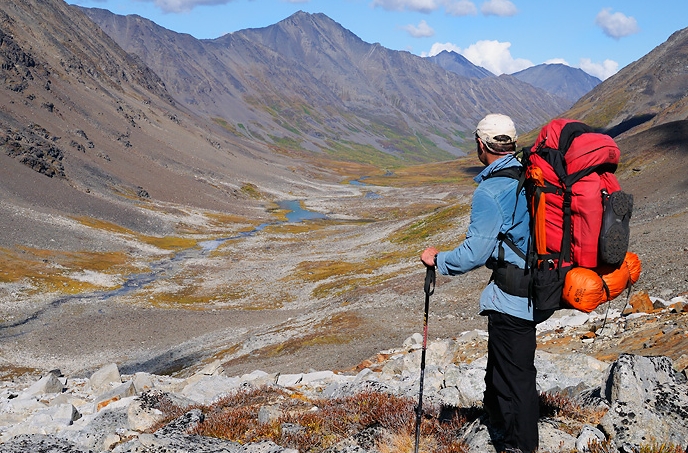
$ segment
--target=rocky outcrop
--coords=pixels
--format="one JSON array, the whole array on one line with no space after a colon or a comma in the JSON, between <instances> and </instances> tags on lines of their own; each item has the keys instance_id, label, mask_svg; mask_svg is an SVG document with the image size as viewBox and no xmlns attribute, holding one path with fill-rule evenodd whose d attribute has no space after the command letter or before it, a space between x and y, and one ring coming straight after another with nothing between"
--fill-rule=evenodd
<instances>
[{"instance_id":1,"label":"rocky outcrop","mask_svg":"<svg viewBox=\"0 0 688 453\"><path fill-rule=\"evenodd\" d=\"M20 130L9 129L5 131L0 131L0 148L9 156L18 160L35 171L49 177L66 178L63 162L64 155L62 150L56 144L59 137L54 136L40 126L33 124Z\"/></svg>"},{"instance_id":2,"label":"rocky outcrop","mask_svg":"<svg viewBox=\"0 0 688 453\"><path fill-rule=\"evenodd\" d=\"M226 376L220 362L215 362L185 379L143 373L121 375L116 364L106 365L87 378L67 378L55 369L33 383L20 384L4 382L0 398L0 428L3 452L45 451L96 452L290 452L297 452L269 441L246 444L192 434L204 421L204 414L198 407L211 404L222 397L244 389L265 387L283 390L304 400L343 398L365 392L383 392L415 400L418 396L422 335L414 334L400 348L380 352L376 363L368 362L353 373L336 373L330 370L291 374L268 373L258 370L242 376ZM539 392L548 395L559 395L605 414L598 424L570 423L557 414L543 414L540 423L541 451L588 452L590 442L607 443L611 451L636 452L643 446L664 443L685 447L688 443L688 385L684 370L679 373L669 358L624 354L610 364L581 353L554 354L538 351L536 359ZM423 398L424 406L478 411L457 434L471 452L499 451L500 435L480 412L486 356L468 361L457 359L464 351L486 340L486 332L470 330L457 338L432 340L427 347ZM360 433L327 452L377 452L373 441L380 433ZM163 416L158 407L162 398L180 408L188 408L187 413L156 430ZM267 403L255 412L260 423L278 420L282 413L279 405ZM562 330L581 321L574 315L555 321ZM281 430L297 430L305 428L289 424Z\"/></svg>"},{"instance_id":3,"label":"rocky outcrop","mask_svg":"<svg viewBox=\"0 0 688 453\"><path fill-rule=\"evenodd\" d=\"M22 92L28 85L28 80L33 80L32 71L36 67L36 63L32 55L26 52L5 32L0 27L0 75L3 80L5 88L17 92ZM4 22L10 19L2 12L0 15L0 22Z\"/></svg>"},{"instance_id":4,"label":"rocky outcrop","mask_svg":"<svg viewBox=\"0 0 688 453\"><path fill-rule=\"evenodd\" d=\"M601 395L610 408L601 423L604 430L625 451L632 451L637 445L654 442L660 443L666 442L678 445L688 445L688 385L685 374L676 373L670 360L666 357L646 357L635 355L622 355L610 368Z\"/></svg>"}]
</instances>

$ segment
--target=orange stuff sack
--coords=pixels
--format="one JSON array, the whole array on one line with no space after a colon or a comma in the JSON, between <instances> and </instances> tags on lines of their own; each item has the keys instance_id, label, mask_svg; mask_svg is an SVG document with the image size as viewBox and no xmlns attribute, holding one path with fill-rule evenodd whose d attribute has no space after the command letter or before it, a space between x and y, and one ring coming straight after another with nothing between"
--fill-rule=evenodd
<instances>
[{"instance_id":1,"label":"orange stuff sack","mask_svg":"<svg viewBox=\"0 0 688 453\"><path fill-rule=\"evenodd\" d=\"M603 268L591 269L580 267L573 268L566 274L563 292L563 300L571 307L587 313L591 312L601 304L615 298L631 285L638 281L641 271L641 262L636 254L627 251L624 261L618 268Z\"/></svg>"}]
</instances>

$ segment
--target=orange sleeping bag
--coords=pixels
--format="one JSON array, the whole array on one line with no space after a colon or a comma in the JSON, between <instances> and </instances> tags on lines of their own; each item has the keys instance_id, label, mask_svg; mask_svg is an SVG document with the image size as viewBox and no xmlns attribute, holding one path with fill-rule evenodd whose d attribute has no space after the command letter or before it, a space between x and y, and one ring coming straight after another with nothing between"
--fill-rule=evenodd
<instances>
[{"instance_id":1,"label":"orange sleeping bag","mask_svg":"<svg viewBox=\"0 0 688 453\"><path fill-rule=\"evenodd\" d=\"M636 254L627 251L624 261L618 268L603 267L594 269L575 267L566 274L563 292L563 300L570 306L581 311L588 313L592 311L604 302L614 299L632 284L636 283L641 273L641 262Z\"/></svg>"}]
</instances>

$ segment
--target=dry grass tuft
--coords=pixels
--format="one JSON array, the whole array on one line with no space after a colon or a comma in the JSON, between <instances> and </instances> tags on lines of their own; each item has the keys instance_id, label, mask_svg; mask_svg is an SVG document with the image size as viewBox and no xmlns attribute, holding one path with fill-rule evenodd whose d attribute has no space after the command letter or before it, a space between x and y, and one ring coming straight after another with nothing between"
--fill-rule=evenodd
<instances>
[{"instance_id":1,"label":"dry grass tuft","mask_svg":"<svg viewBox=\"0 0 688 453\"><path fill-rule=\"evenodd\" d=\"M31 376L33 377L42 375L41 370L34 368L19 366L8 365L2 364L4 365L0 365L0 380L4 381L17 380L20 378L27 376Z\"/></svg>"},{"instance_id":2,"label":"dry grass tuft","mask_svg":"<svg viewBox=\"0 0 688 453\"><path fill-rule=\"evenodd\" d=\"M116 252L66 251L38 249L27 247L19 247L16 249L0 248L0 283L19 283L24 285L26 294L35 294L43 292L59 292L67 294L74 294L106 288L113 288L107 283L100 284L86 280L81 280L77 277L80 273L89 272L106 275L118 275L122 273L132 273L142 270L132 263L125 252ZM118 286L118 282L113 285Z\"/></svg>"},{"instance_id":3,"label":"dry grass tuft","mask_svg":"<svg viewBox=\"0 0 688 453\"><path fill-rule=\"evenodd\" d=\"M579 433L583 425L597 426L607 411L607 408L593 405L587 405L582 402L561 393L545 393L540 394L540 416L556 418L560 423L560 429L574 436Z\"/></svg>"},{"instance_id":4,"label":"dry grass tuft","mask_svg":"<svg viewBox=\"0 0 688 453\"><path fill-rule=\"evenodd\" d=\"M652 444L644 445L640 447L640 453L683 453L686 451L683 446L670 443L665 443L653 442Z\"/></svg>"},{"instance_id":5,"label":"dry grass tuft","mask_svg":"<svg viewBox=\"0 0 688 453\"><path fill-rule=\"evenodd\" d=\"M139 241L162 249L171 251L191 248L197 245L197 239L170 236L158 237L141 234L129 229L108 221L93 218L86 216L74 217L75 220L86 226L97 229L124 236L133 238Z\"/></svg>"},{"instance_id":6,"label":"dry grass tuft","mask_svg":"<svg viewBox=\"0 0 688 453\"><path fill-rule=\"evenodd\" d=\"M638 453L684 453L686 450L682 446L669 443L659 443L656 442L640 446ZM590 453L615 453L619 451L616 445L610 440L606 440L601 442L593 441L588 444L588 449Z\"/></svg>"},{"instance_id":7,"label":"dry grass tuft","mask_svg":"<svg viewBox=\"0 0 688 453\"><path fill-rule=\"evenodd\" d=\"M245 443L269 440L286 447L295 448L302 452L320 452L348 438L366 433L368 441L382 452L389 451L400 453L413 450L413 437L415 422L414 400L378 392L364 392L351 396L334 399L312 399L300 394L268 386L238 391L221 399L214 404L183 407L176 406L164 394L146 393L141 397L145 406L163 411L164 417L150 432L155 431L192 409L200 409L204 414L204 421L194 428L192 434L215 437ZM426 412L421 425L422 440L421 451L439 453L458 453L467 451L464 445L456 440L456 433L466 422L466 417L462 415L440 418L440 411L431 409ZM259 423L258 415L262 407L277 408L277 415Z\"/></svg>"},{"instance_id":8,"label":"dry grass tuft","mask_svg":"<svg viewBox=\"0 0 688 453\"><path fill-rule=\"evenodd\" d=\"M390 242L400 244L417 244L422 243L432 236L438 234L439 232L448 230L455 226L456 222L466 217L470 212L470 204L458 203L447 207L437 209L429 215L405 227L401 230L394 233L390 238Z\"/></svg>"}]
</instances>

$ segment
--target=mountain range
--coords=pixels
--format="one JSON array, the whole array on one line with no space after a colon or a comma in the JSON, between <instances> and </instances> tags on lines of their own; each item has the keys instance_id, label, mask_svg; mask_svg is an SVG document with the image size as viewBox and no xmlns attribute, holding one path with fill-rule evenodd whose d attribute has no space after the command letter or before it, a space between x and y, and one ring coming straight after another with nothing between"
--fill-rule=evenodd
<instances>
[{"instance_id":1,"label":"mountain range","mask_svg":"<svg viewBox=\"0 0 688 453\"><path fill-rule=\"evenodd\" d=\"M497 109L512 115L521 129L532 129L565 109L568 101L510 76L470 78L447 71L430 60L365 42L325 15L300 13L265 29L247 29L212 40L200 40L170 31L138 16L118 16L104 10L70 6L59 0L3 2L0 30L0 44L3 108L0 112L2 153L8 177L4 179L5 199L74 214L87 214L135 228L152 223L148 212L130 208L131 200L152 199L240 213L262 204L242 189L254 184L275 195L307 184L314 174L328 175L330 170L308 164L320 159L358 162L391 168L401 164L447 160L471 150L473 125L484 113ZM3 243L26 242L22 229L8 228ZM255 162L270 164L270 172L263 171ZM39 221L28 228L44 228ZM48 186L40 192L28 188ZM25 168L36 170L24 176Z\"/></svg>"},{"instance_id":2,"label":"mountain range","mask_svg":"<svg viewBox=\"0 0 688 453\"><path fill-rule=\"evenodd\" d=\"M581 70L561 64L541 64L510 74L515 78L569 101L569 107L601 82L598 78L590 75ZM496 76L486 69L473 64L463 56L453 51L444 50L438 54L427 58L445 69L464 77L480 79Z\"/></svg>"},{"instance_id":3,"label":"mountain range","mask_svg":"<svg viewBox=\"0 0 688 453\"><path fill-rule=\"evenodd\" d=\"M166 81L166 85L173 97L198 113L228 123L231 130L247 137L288 146L295 151L311 150L342 154L358 148L372 155L383 153L411 162L447 159L472 149L472 130L479 119L488 111L500 110L512 116L521 127L530 130L572 105L557 96L507 75L481 78L469 77L445 70L430 60L365 42L325 15L299 12L274 25L259 29L245 29L211 40L199 40L164 29L139 16L117 16L105 10L85 9L85 13L126 51L137 56Z\"/></svg>"},{"instance_id":4,"label":"mountain range","mask_svg":"<svg viewBox=\"0 0 688 453\"><path fill-rule=\"evenodd\" d=\"M601 80L584 72L583 70L571 67L561 64L541 64L517 72L512 74L516 78L532 85L563 97L574 103L584 95L601 83Z\"/></svg>"}]
</instances>

